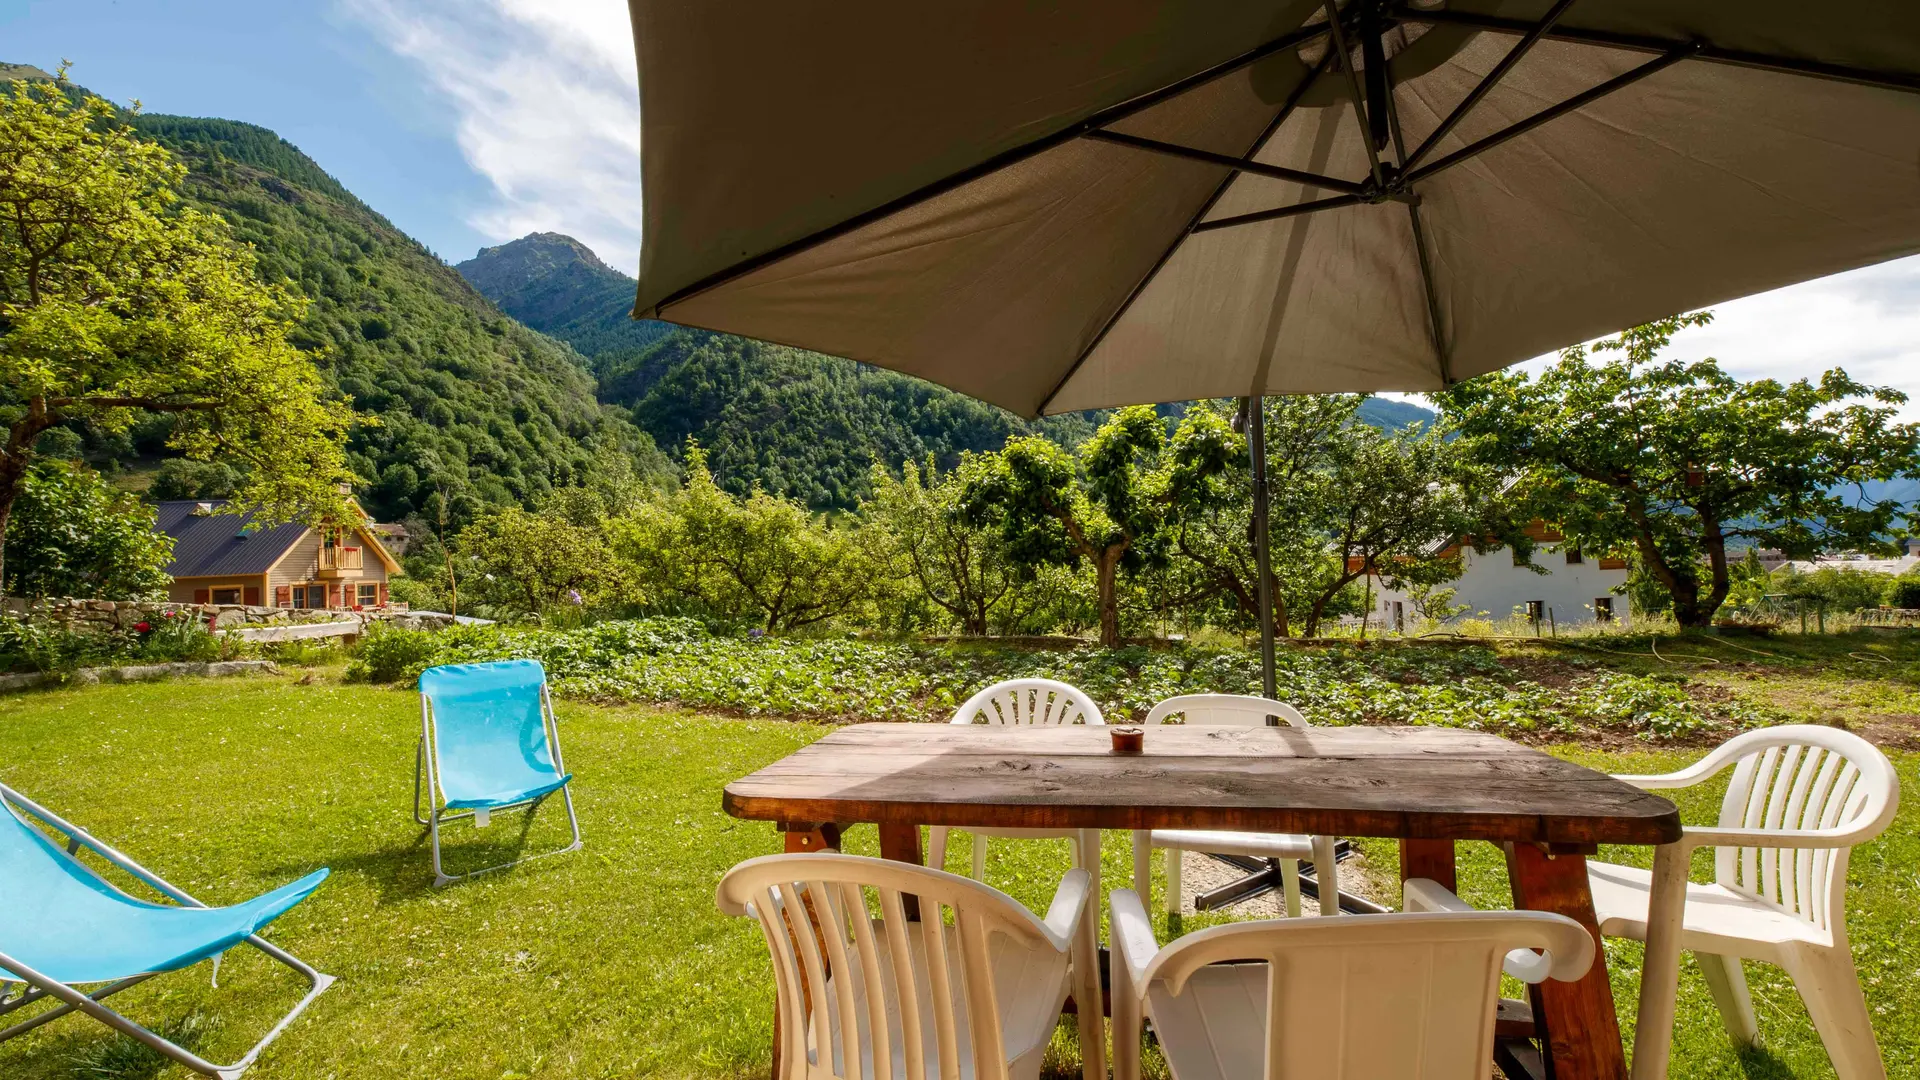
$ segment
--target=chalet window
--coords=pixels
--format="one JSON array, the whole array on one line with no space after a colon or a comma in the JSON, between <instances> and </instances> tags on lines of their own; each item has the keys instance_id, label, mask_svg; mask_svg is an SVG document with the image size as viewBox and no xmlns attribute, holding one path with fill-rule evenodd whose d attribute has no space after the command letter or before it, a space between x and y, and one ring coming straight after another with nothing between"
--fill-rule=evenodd
<instances>
[{"instance_id":1,"label":"chalet window","mask_svg":"<svg viewBox=\"0 0 1920 1080\"><path fill-rule=\"evenodd\" d=\"M376 583L359 583L357 587L357 603L362 606L373 607L378 605L378 587Z\"/></svg>"},{"instance_id":2,"label":"chalet window","mask_svg":"<svg viewBox=\"0 0 1920 1080\"><path fill-rule=\"evenodd\" d=\"M1577 547L1569 545L1564 550L1566 566L1581 565L1584 561L1583 555Z\"/></svg>"},{"instance_id":3,"label":"chalet window","mask_svg":"<svg viewBox=\"0 0 1920 1080\"><path fill-rule=\"evenodd\" d=\"M242 603L242 588L237 586L229 587L214 587L211 592L211 602L215 604L226 604L237 605Z\"/></svg>"},{"instance_id":4,"label":"chalet window","mask_svg":"<svg viewBox=\"0 0 1920 1080\"><path fill-rule=\"evenodd\" d=\"M1613 597L1599 597L1594 600L1593 604L1596 621L1604 623L1613 621Z\"/></svg>"}]
</instances>

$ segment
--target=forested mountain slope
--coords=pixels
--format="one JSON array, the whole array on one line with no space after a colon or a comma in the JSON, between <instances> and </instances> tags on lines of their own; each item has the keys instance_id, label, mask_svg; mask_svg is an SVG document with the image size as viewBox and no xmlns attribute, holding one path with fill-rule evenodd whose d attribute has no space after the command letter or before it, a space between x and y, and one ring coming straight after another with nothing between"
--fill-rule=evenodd
<instances>
[{"instance_id":1,"label":"forested mountain slope","mask_svg":"<svg viewBox=\"0 0 1920 1080\"><path fill-rule=\"evenodd\" d=\"M666 461L622 415L597 403L593 379L573 350L504 316L450 267L345 190L312 160L268 130L232 121L137 115L134 125L182 155L192 168L185 186L190 198L227 218L238 238L255 246L264 278L287 281L313 302L297 337L359 409L378 418L353 434L351 462L368 485L362 500L378 518L392 521L426 509L430 495L443 489L460 517L481 503L527 502L588 475L602 454L628 458L642 473L666 470Z\"/></svg>"},{"instance_id":2,"label":"forested mountain slope","mask_svg":"<svg viewBox=\"0 0 1920 1080\"><path fill-rule=\"evenodd\" d=\"M630 318L635 281L604 264L576 240L555 233L537 233L481 252L456 268L508 314L568 342L587 357L598 377L600 400L630 408L634 419L662 448L679 453L690 438L706 448L717 479L737 492L754 486L800 499L817 509L849 508L865 490L868 467L875 458L894 466L933 454L943 466L951 466L963 450L997 450L1010 434L1039 431L1070 445L1092 433L1093 421L1080 415L1030 421L921 380L822 354Z\"/></svg>"}]
</instances>

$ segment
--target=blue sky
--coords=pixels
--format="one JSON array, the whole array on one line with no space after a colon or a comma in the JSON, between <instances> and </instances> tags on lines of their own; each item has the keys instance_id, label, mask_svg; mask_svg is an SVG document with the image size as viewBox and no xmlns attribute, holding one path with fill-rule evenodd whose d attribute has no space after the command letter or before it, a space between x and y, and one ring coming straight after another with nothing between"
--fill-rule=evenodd
<instances>
[{"instance_id":1,"label":"blue sky","mask_svg":"<svg viewBox=\"0 0 1920 1080\"><path fill-rule=\"evenodd\" d=\"M306 152L360 197L451 262L469 258L477 248L543 229L573 234L615 267L633 273L640 241L637 83L625 0L0 0L0 60L52 68L64 57L73 61L72 78L122 104L138 97L149 111L239 119L271 128ZM1798 378L1840 365L1863 381L1893 385L1920 399L1920 256L1719 305L1715 325L1680 337L1673 354L1690 359L1713 355L1742 377ZM1906 415L1920 420L1919 399Z\"/></svg>"}]
</instances>

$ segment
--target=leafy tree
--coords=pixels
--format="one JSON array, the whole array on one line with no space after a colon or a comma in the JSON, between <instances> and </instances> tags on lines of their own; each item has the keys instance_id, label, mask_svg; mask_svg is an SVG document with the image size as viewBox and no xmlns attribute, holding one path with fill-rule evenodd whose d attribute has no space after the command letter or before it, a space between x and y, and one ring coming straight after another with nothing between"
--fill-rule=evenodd
<instances>
[{"instance_id":1,"label":"leafy tree","mask_svg":"<svg viewBox=\"0 0 1920 1080\"><path fill-rule=\"evenodd\" d=\"M78 421L106 431L124 431L143 411L175 414L168 444L190 457L225 456L251 466L233 501L262 520L346 521L351 512L338 488L350 479L341 445L352 415L345 403L324 403L322 378L287 335L305 306L294 294L256 279L254 253L232 241L224 222L182 204L178 191L185 169L168 151L133 134L110 104L69 93L63 78L59 84L15 81L0 89L0 423L7 427L0 453L0 567L7 520L33 462L37 438L53 427Z\"/></svg>"},{"instance_id":2,"label":"leafy tree","mask_svg":"<svg viewBox=\"0 0 1920 1080\"><path fill-rule=\"evenodd\" d=\"M154 509L130 495L118 492L92 471L60 461L39 461L27 468L7 526L9 543L5 585L7 595L41 597L79 597L117 600L162 597L171 580L164 570L172 559L173 540L156 530Z\"/></svg>"},{"instance_id":3,"label":"leafy tree","mask_svg":"<svg viewBox=\"0 0 1920 1080\"><path fill-rule=\"evenodd\" d=\"M1363 610L1354 588L1372 567L1394 586L1432 587L1459 575L1458 560L1434 549L1448 538L1508 539L1515 530L1501 520L1484 476L1468 466L1440 433L1415 426L1387 433L1356 419L1365 398L1354 394L1268 398L1265 407L1270 499L1270 553L1275 635L1316 634L1326 617ZM1175 454L1179 511L1172 546L1184 558L1200 566L1250 623L1257 620L1257 574L1254 566L1250 479L1244 438L1230 431L1221 405L1190 409L1174 439L1177 446L1193 447Z\"/></svg>"},{"instance_id":4,"label":"leafy tree","mask_svg":"<svg viewBox=\"0 0 1920 1080\"><path fill-rule=\"evenodd\" d=\"M612 523L614 549L654 594L718 614L753 618L767 631L788 631L814 626L857 612L872 599L883 578L884 555L876 531L839 527L812 515L800 504L757 490L742 498L720 489L707 467L704 455L697 446L690 449L684 487L671 495L648 503Z\"/></svg>"},{"instance_id":5,"label":"leafy tree","mask_svg":"<svg viewBox=\"0 0 1920 1080\"><path fill-rule=\"evenodd\" d=\"M863 508L865 518L886 532L886 539L919 593L949 615L967 635L985 635L997 610L1019 584L1019 568L1009 559L996 534L965 520L960 511L960 497L969 482L989 466L985 458L964 454L957 468L942 475L931 454L920 466L907 465L898 479L882 465L874 463L870 483L873 494Z\"/></svg>"},{"instance_id":6,"label":"leafy tree","mask_svg":"<svg viewBox=\"0 0 1920 1080\"><path fill-rule=\"evenodd\" d=\"M1889 388L1861 385L1836 368L1815 381L1736 380L1710 359L1694 363L1656 360L1678 331L1711 321L1708 312L1659 319L1595 344L1590 352L1620 354L1602 361L1583 347L1571 348L1536 380L1523 374L1483 375L1437 397L1448 419L1483 462L1519 472L1513 495L1594 556L1636 554L1644 570L1668 592L1676 620L1684 626L1708 626L1731 588L1728 546L1735 539L1804 556L1830 546L1878 550L1904 510L1901 502L1866 500L1862 484L1920 473L1920 425L1893 422L1905 396Z\"/></svg>"},{"instance_id":7,"label":"leafy tree","mask_svg":"<svg viewBox=\"0 0 1920 1080\"><path fill-rule=\"evenodd\" d=\"M1802 610L1817 609L1825 613L1849 613L1881 605L1896 578L1888 574L1843 567L1821 567L1811 571L1800 571L1789 565L1772 574L1772 590L1802 603Z\"/></svg>"},{"instance_id":8,"label":"leafy tree","mask_svg":"<svg viewBox=\"0 0 1920 1080\"><path fill-rule=\"evenodd\" d=\"M230 499L243 485L244 473L223 461L197 461L185 458L173 458L162 463L147 493L150 498L158 501L179 500Z\"/></svg>"},{"instance_id":9,"label":"leafy tree","mask_svg":"<svg viewBox=\"0 0 1920 1080\"><path fill-rule=\"evenodd\" d=\"M457 537L456 552L465 567L459 582L464 595L471 591L480 602L502 614L544 617L559 611L590 608L621 599L623 580L607 546L596 529L574 524L557 515L535 514L509 505L471 522Z\"/></svg>"},{"instance_id":10,"label":"leafy tree","mask_svg":"<svg viewBox=\"0 0 1920 1080\"><path fill-rule=\"evenodd\" d=\"M1136 570L1164 558L1163 535L1173 505L1166 488L1170 478L1162 460L1168 441L1165 423L1151 406L1135 406L1120 410L1072 455L1040 435L1011 439L1000 453L986 456L978 473L969 477L958 502L962 518L970 524L995 528L1013 560L1025 566L1090 564L1094 568L1101 643L1109 648L1121 643L1117 580L1120 569Z\"/></svg>"}]
</instances>

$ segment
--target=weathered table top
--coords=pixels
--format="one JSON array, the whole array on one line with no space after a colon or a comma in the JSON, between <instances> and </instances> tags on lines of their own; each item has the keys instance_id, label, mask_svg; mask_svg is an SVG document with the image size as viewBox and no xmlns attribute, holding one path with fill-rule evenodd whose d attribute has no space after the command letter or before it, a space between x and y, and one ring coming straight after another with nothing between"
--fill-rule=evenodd
<instances>
[{"instance_id":1,"label":"weathered table top","mask_svg":"<svg viewBox=\"0 0 1920 1080\"><path fill-rule=\"evenodd\" d=\"M1406 838L1589 844L1663 844L1680 838L1680 817L1672 802L1595 771L1485 733L1418 727L1258 728L1171 725L1149 728L1143 754L1112 753L1108 728L1080 726L966 726L906 723L855 725L838 731L726 787L723 808L735 817L795 823L852 823L1102 829L1187 828Z\"/></svg>"}]
</instances>

